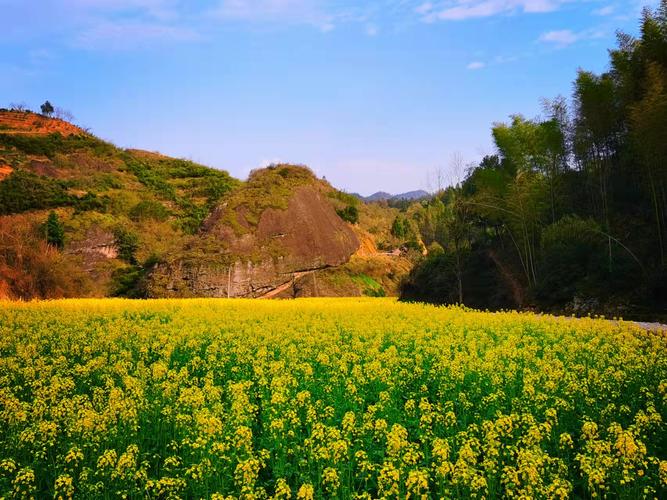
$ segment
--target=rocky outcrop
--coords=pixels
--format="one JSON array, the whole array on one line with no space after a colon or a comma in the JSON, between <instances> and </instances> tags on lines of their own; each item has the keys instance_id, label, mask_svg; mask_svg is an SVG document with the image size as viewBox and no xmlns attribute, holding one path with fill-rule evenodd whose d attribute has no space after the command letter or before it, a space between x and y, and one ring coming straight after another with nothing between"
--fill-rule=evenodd
<instances>
[{"instance_id":1,"label":"rocky outcrop","mask_svg":"<svg viewBox=\"0 0 667 500\"><path fill-rule=\"evenodd\" d=\"M336 213L332 205L316 183L297 186L289 198L286 209L268 208L262 211L255 226L247 222L243 206L233 208L219 207L204 225L203 238L213 238L225 250L218 261L191 259L180 259L156 266L151 275L148 292L150 296L182 297L194 296L215 297L253 297L270 296L272 291L279 288L283 290L307 273L345 264L359 247L359 241L353 230ZM242 221L240 231L226 223L225 210L236 210L236 219Z\"/></svg>"},{"instance_id":2,"label":"rocky outcrop","mask_svg":"<svg viewBox=\"0 0 667 500\"><path fill-rule=\"evenodd\" d=\"M83 262L85 270L91 270L97 262L104 260L117 258L118 254L118 249L114 235L97 227L93 227L87 231L85 239L70 243L66 249L66 253L75 255L79 255L83 257Z\"/></svg>"}]
</instances>

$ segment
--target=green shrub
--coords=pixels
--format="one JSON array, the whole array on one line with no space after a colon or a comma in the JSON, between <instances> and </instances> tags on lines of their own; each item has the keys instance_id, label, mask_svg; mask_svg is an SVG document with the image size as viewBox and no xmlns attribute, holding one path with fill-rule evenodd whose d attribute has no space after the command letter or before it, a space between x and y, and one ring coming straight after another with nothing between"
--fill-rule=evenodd
<instances>
[{"instance_id":1,"label":"green shrub","mask_svg":"<svg viewBox=\"0 0 667 500\"><path fill-rule=\"evenodd\" d=\"M16 213L32 210L72 205L75 199L67 193L67 184L61 181L47 177L41 176L20 169L14 171L10 176L0 182L0 215Z\"/></svg>"},{"instance_id":2,"label":"green shrub","mask_svg":"<svg viewBox=\"0 0 667 500\"><path fill-rule=\"evenodd\" d=\"M163 221L167 219L169 215L169 213L165 207L159 202L150 200L146 200L140 202L133 207L131 209L129 213L130 218L135 221L148 220L154 220Z\"/></svg>"},{"instance_id":3,"label":"green shrub","mask_svg":"<svg viewBox=\"0 0 667 500\"><path fill-rule=\"evenodd\" d=\"M25 154L45 156L52 159L58 154L66 154L81 149L86 149L90 150L99 156L109 155L115 152L114 146L89 135L71 135L65 137L58 133L43 135L0 134L0 145L11 148L15 148Z\"/></svg>"},{"instance_id":4,"label":"green shrub","mask_svg":"<svg viewBox=\"0 0 667 500\"><path fill-rule=\"evenodd\" d=\"M139 238L135 233L122 227L117 227L114 231L115 242L118 248L118 257L131 265L136 265L137 263L135 253L139 245Z\"/></svg>"},{"instance_id":5,"label":"green shrub","mask_svg":"<svg viewBox=\"0 0 667 500\"><path fill-rule=\"evenodd\" d=\"M177 197L175 188L167 182L167 180L163 174L150 166L147 162L140 160L130 154L124 153L123 158L126 167L130 172L136 176L139 181L163 199L167 199L175 201Z\"/></svg>"},{"instance_id":6,"label":"green shrub","mask_svg":"<svg viewBox=\"0 0 667 500\"><path fill-rule=\"evenodd\" d=\"M357 207L352 205L348 205L348 206L342 209L336 210L336 213L344 220L353 224L357 224L359 217L359 213Z\"/></svg>"}]
</instances>

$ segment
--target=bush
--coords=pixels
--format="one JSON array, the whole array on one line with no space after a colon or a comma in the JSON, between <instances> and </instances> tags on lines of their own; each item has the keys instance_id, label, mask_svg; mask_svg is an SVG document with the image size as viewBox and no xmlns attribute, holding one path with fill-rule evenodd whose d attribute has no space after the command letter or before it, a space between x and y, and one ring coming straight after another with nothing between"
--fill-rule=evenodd
<instances>
[{"instance_id":1,"label":"bush","mask_svg":"<svg viewBox=\"0 0 667 500\"><path fill-rule=\"evenodd\" d=\"M533 290L536 300L547 306L562 305L579 295L588 296L597 296L596 288L601 290L600 283L605 281L607 272L605 261L607 256L606 241L599 232L599 227L596 222L572 216L568 216L545 228L542 233L541 250L541 258L539 262L540 279L538 284Z\"/></svg>"},{"instance_id":2,"label":"bush","mask_svg":"<svg viewBox=\"0 0 667 500\"><path fill-rule=\"evenodd\" d=\"M102 156L112 154L115 150L114 146L89 135L71 135L65 137L58 133L44 135L0 134L0 145L10 148L15 148L25 154L45 156L52 159L58 154L66 154L81 149L88 149L92 151L97 155Z\"/></svg>"},{"instance_id":3,"label":"bush","mask_svg":"<svg viewBox=\"0 0 667 500\"><path fill-rule=\"evenodd\" d=\"M169 213L165 207L159 202L150 200L146 200L140 202L133 207L132 208L129 213L130 218L135 221L150 220L164 221L169 217Z\"/></svg>"},{"instance_id":4,"label":"bush","mask_svg":"<svg viewBox=\"0 0 667 500\"><path fill-rule=\"evenodd\" d=\"M139 245L139 239L136 234L122 227L117 227L114 232L115 241L118 248L118 257L128 263L133 265L137 264L135 253Z\"/></svg>"},{"instance_id":5,"label":"bush","mask_svg":"<svg viewBox=\"0 0 667 500\"><path fill-rule=\"evenodd\" d=\"M27 171L18 169L0 183L0 215L24 212L30 210L50 208L72 204L74 200L66 191L67 187L66 183L47 177L39 176Z\"/></svg>"},{"instance_id":6,"label":"bush","mask_svg":"<svg viewBox=\"0 0 667 500\"><path fill-rule=\"evenodd\" d=\"M344 220L350 223L354 224L358 223L359 215L357 207L352 205L348 205L348 206L342 209L336 210L336 213Z\"/></svg>"},{"instance_id":7,"label":"bush","mask_svg":"<svg viewBox=\"0 0 667 500\"><path fill-rule=\"evenodd\" d=\"M15 216L0 218L0 283L4 283L5 292L9 297L26 300L35 299L48 299L66 297L85 296L93 285L89 277L82 269L80 263L73 257L59 251L45 241L43 227L39 227L28 215L16 215Z\"/></svg>"},{"instance_id":8,"label":"bush","mask_svg":"<svg viewBox=\"0 0 667 500\"><path fill-rule=\"evenodd\" d=\"M392 224L391 230L391 234L395 237L401 239L405 238L409 232L409 227L407 222L403 216L397 216L394 220Z\"/></svg>"}]
</instances>

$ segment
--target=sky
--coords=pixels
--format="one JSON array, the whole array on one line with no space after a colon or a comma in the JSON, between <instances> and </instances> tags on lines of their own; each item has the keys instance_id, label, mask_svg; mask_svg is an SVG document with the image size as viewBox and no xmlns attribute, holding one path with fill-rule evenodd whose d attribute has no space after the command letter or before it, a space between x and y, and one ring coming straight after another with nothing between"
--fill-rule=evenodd
<instances>
[{"instance_id":1,"label":"sky","mask_svg":"<svg viewBox=\"0 0 667 500\"><path fill-rule=\"evenodd\" d=\"M641 8L658 2L634 0L189 0L0 0L0 107L21 102L36 110L45 100L74 114L76 123L115 145L157 151L226 170L236 177L245 178L250 170L277 162L303 163L341 189L368 194L381 190L392 193L434 188L432 173L439 169L454 181L462 170L454 165L473 162L494 151L490 126L518 112L529 118L540 116L542 99L570 95L578 67L598 73L608 68L608 49L614 47L617 28L636 35Z\"/></svg>"}]
</instances>

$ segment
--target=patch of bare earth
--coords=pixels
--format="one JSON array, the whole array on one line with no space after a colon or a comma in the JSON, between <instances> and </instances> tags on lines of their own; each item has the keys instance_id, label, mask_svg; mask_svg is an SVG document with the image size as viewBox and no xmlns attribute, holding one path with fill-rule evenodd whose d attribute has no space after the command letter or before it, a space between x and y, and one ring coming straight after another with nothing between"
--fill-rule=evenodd
<instances>
[{"instance_id":1,"label":"patch of bare earth","mask_svg":"<svg viewBox=\"0 0 667 500\"><path fill-rule=\"evenodd\" d=\"M4 165L0 164L0 181L1 181L7 177L13 172L13 168L12 167L8 165Z\"/></svg>"},{"instance_id":2,"label":"patch of bare earth","mask_svg":"<svg viewBox=\"0 0 667 500\"><path fill-rule=\"evenodd\" d=\"M9 111L2 111L0 114L0 133L9 134L18 134L47 135L53 133L59 133L64 136L85 134L84 130L70 123L60 119L47 117L31 112Z\"/></svg>"}]
</instances>

